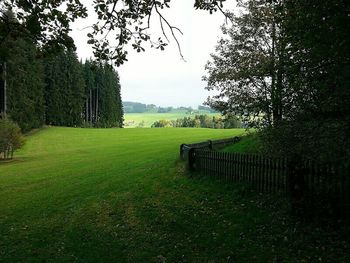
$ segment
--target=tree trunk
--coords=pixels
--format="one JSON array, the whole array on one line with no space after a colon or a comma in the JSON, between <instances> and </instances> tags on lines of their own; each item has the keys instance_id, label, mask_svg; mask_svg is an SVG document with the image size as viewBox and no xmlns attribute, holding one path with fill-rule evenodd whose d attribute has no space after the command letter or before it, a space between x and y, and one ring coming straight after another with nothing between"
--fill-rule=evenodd
<instances>
[{"instance_id":1,"label":"tree trunk","mask_svg":"<svg viewBox=\"0 0 350 263\"><path fill-rule=\"evenodd\" d=\"M6 117L7 109L7 66L5 61L4 64L3 72L4 80L4 113L3 111L4 117Z\"/></svg>"},{"instance_id":2,"label":"tree trunk","mask_svg":"<svg viewBox=\"0 0 350 263\"><path fill-rule=\"evenodd\" d=\"M90 113L89 111L90 115L90 123L92 126L92 91L90 88Z\"/></svg>"},{"instance_id":3,"label":"tree trunk","mask_svg":"<svg viewBox=\"0 0 350 263\"><path fill-rule=\"evenodd\" d=\"M4 153L5 158L3 159L7 160L8 158L9 149L6 147Z\"/></svg>"},{"instance_id":4,"label":"tree trunk","mask_svg":"<svg viewBox=\"0 0 350 263\"><path fill-rule=\"evenodd\" d=\"M282 55L280 55L279 58L280 62L278 63L277 76L276 87L275 94L276 92L275 99L275 108L274 122L280 122L282 119L282 99L283 79L283 61Z\"/></svg>"},{"instance_id":5,"label":"tree trunk","mask_svg":"<svg viewBox=\"0 0 350 263\"><path fill-rule=\"evenodd\" d=\"M88 98L86 98L85 105L85 123L88 123Z\"/></svg>"},{"instance_id":6,"label":"tree trunk","mask_svg":"<svg viewBox=\"0 0 350 263\"><path fill-rule=\"evenodd\" d=\"M95 115L96 123L98 122L98 98L99 92L98 94L98 89L96 89L96 104L95 105L96 111Z\"/></svg>"},{"instance_id":7,"label":"tree trunk","mask_svg":"<svg viewBox=\"0 0 350 263\"><path fill-rule=\"evenodd\" d=\"M271 70L270 68L271 76L271 96L272 116L272 122L274 126L278 118L278 101L276 89L276 73L277 75L276 68L276 59L275 61L276 55L275 57L276 49L276 28L275 21L273 18L272 25L272 41L271 60Z\"/></svg>"}]
</instances>

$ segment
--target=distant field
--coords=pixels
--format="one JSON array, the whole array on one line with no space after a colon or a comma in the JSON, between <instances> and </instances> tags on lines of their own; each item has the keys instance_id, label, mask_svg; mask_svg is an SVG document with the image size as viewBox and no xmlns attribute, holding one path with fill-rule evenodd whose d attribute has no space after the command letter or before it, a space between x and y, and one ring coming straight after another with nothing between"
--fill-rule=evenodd
<instances>
[{"instance_id":1,"label":"distant field","mask_svg":"<svg viewBox=\"0 0 350 263\"><path fill-rule=\"evenodd\" d=\"M27 137L27 145L16 154L16 159L9 163L0 163L0 262L197 262L335 262L349 262L348 234L335 235L319 228L310 228L295 224L286 215L283 199L268 201L268 197L250 192L242 185L225 185L220 182L187 175L183 162L179 162L179 144L236 136L244 133L243 129L197 129L187 128L165 129L102 129L60 128L54 127L42 130Z\"/></svg>"},{"instance_id":2,"label":"distant field","mask_svg":"<svg viewBox=\"0 0 350 263\"><path fill-rule=\"evenodd\" d=\"M207 111L200 111L197 113L189 114L185 111L175 110L177 111L172 111L168 113L156 113L152 112L148 113L126 113L124 116L124 120L125 118L124 124L125 128L130 128L139 127L141 123L143 123L143 127L151 127L152 124L156 121L164 119L165 120L175 120L180 118L189 117L194 117L195 115L204 114L211 116L220 116L220 114L218 113L211 113Z\"/></svg>"}]
</instances>

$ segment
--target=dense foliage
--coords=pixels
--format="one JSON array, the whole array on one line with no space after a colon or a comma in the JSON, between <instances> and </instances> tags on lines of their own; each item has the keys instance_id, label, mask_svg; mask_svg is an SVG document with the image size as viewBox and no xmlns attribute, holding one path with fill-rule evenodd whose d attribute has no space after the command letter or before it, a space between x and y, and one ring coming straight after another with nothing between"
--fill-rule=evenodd
<instances>
[{"instance_id":1,"label":"dense foliage","mask_svg":"<svg viewBox=\"0 0 350 263\"><path fill-rule=\"evenodd\" d=\"M24 142L24 139L21 133L19 126L12 121L7 118L8 117L2 117L4 118L0 118L0 160L3 160L12 159L14 151L18 149L23 146Z\"/></svg>"},{"instance_id":2,"label":"dense foliage","mask_svg":"<svg viewBox=\"0 0 350 263\"><path fill-rule=\"evenodd\" d=\"M46 61L46 110L47 122L48 124L64 126L77 126L114 127L122 127L123 119L123 113L121 101L120 90L119 77L117 73L111 66L91 61L87 61L83 64L79 62L74 52L70 51L66 51Z\"/></svg>"},{"instance_id":3,"label":"dense foliage","mask_svg":"<svg viewBox=\"0 0 350 263\"><path fill-rule=\"evenodd\" d=\"M10 42L11 47L7 63L7 70L6 74L7 86L7 112L15 122L19 124L24 132L40 126L44 124L45 120L44 89L43 68L41 59L37 58L37 52L34 44L28 40L20 38Z\"/></svg>"},{"instance_id":4,"label":"dense foliage","mask_svg":"<svg viewBox=\"0 0 350 263\"><path fill-rule=\"evenodd\" d=\"M66 126L79 126L82 122L81 114L84 101L84 81L82 68L74 52L70 51L65 51L56 56L45 60L45 78L46 86L45 90L46 112L46 123L51 125Z\"/></svg>"},{"instance_id":5,"label":"dense foliage","mask_svg":"<svg viewBox=\"0 0 350 263\"><path fill-rule=\"evenodd\" d=\"M0 112L5 111L5 103L7 108L6 113L10 115L14 121L20 124L21 128L25 131L41 126L44 122L45 118L44 91L43 68L42 61L38 55L37 49L32 39L18 31L7 32L6 24L0 22L0 37L4 37L0 43L0 62L1 66L0 77ZM13 13L7 11L6 16L10 21L14 21Z\"/></svg>"},{"instance_id":6,"label":"dense foliage","mask_svg":"<svg viewBox=\"0 0 350 263\"><path fill-rule=\"evenodd\" d=\"M350 1L323 0L321 5L317 0L308 1L294 0L285 0L287 14L284 19L284 26L286 33L286 38L290 47L290 60L287 66L291 79L291 86L294 93L295 106L288 119L279 128L270 130L270 136L274 137L273 142L284 140L279 135L283 129L284 135L292 146L292 155L301 155L319 162L331 161L337 163L349 163L350 155L350 66L350 36L349 32L350 16ZM285 144L276 144L275 151L285 152Z\"/></svg>"},{"instance_id":7,"label":"dense foliage","mask_svg":"<svg viewBox=\"0 0 350 263\"><path fill-rule=\"evenodd\" d=\"M219 93L208 100L209 105L225 113L239 114L251 125L262 129L262 138L269 155L297 158L305 158L320 162L348 162L350 154L350 146L348 138L350 134L350 88L350 35L348 29L350 22L350 2L330 0L318 1L287 0L275 1L251 0L242 0L237 2L242 12L230 13L231 26L222 27L225 37L220 40L211 60L206 66L208 89L217 89Z\"/></svg>"},{"instance_id":8,"label":"dense foliage","mask_svg":"<svg viewBox=\"0 0 350 263\"><path fill-rule=\"evenodd\" d=\"M323 0L321 5L317 0L308 1L294 0L285 0L287 14L284 19L284 26L286 33L286 39L290 46L290 61L287 66L293 78L292 80L293 88L298 95L297 100L297 110L294 115L302 114L312 118L333 119L340 119L349 118L350 108L350 93L349 89L350 81L350 36L349 32L350 16L350 1Z\"/></svg>"},{"instance_id":9,"label":"dense foliage","mask_svg":"<svg viewBox=\"0 0 350 263\"><path fill-rule=\"evenodd\" d=\"M8 34L12 34L14 32L18 32L23 35L32 39L32 41L39 45L41 50L48 52L56 52L64 47L69 48L75 48L73 40L69 35L71 29L69 25L79 17L83 18L87 16L87 9L81 4L79 0L61 0L51 1L41 0L37 1L5 0L0 1L0 21L4 26L4 34L0 34L0 43L6 40ZM6 49L3 49L0 44L0 52L7 53ZM8 10L15 11L11 15Z\"/></svg>"}]
</instances>

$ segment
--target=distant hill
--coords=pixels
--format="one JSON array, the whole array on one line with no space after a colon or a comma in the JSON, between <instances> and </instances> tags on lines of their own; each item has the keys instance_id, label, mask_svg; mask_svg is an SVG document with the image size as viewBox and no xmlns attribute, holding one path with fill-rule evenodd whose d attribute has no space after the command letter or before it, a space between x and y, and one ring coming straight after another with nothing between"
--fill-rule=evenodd
<instances>
[{"instance_id":1,"label":"distant hill","mask_svg":"<svg viewBox=\"0 0 350 263\"><path fill-rule=\"evenodd\" d=\"M191 107L183 107L183 106L175 108L173 107L161 107L154 104L146 104L138 102L124 101L123 104L124 113L147 113L145 112L154 113L166 113L171 112L175 110L186 111L190 111L188 112L196 111ZM208 107L200 105L197 110L203 111L207 111L210 113L215 113L218 112Z\"/></svg>"}]
</instances>

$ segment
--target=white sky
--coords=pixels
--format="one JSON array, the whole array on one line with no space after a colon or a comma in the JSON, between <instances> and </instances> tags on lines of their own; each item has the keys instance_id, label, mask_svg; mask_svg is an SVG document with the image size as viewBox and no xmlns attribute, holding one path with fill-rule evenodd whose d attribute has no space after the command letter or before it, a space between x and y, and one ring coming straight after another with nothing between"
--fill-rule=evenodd
<instances>
[{"instance_id":1,"label":"white sky","mask_svg":"<svg viewBox=\"0 0 350 263\"><path fill-rule=\"evenodd\" d=\"M206 83L200 80L205 73L204 67L214 49L220 34L220 25L225 22L224 16L218 12L211 15L204 11L193 9L194 0L172 0L170 9L166 11L165 16L171 24L180 28L184 35L177 34L181 46L182 52L186 61L181 60L175 41L168 36L171 42L164 51L156 50L150 48L146 48L146 52L139 53L129 50L128 61L117 69L119 73L120 77L122 97L123 101L133 101L162 106L189 106L196 107L204 102L210 93L205 90ZM71 34L76 43L78 56L83 59L92 57L92 50L90 46L86 44L87 39L86 35L88 30L80 30L85 27L92 24L94 20L93 15L87 19L78 21L72 26L73 30ZM161 34L160 28L156 28L152 31L156 40ZM158 27L158 17L154 16L154 25ZM232 9L234 0L227 0L230 2ZM229 4L226 4L224 8L229 8ZM146 43L145 47L150 46Z\"/></svg>"}]
</instances>

